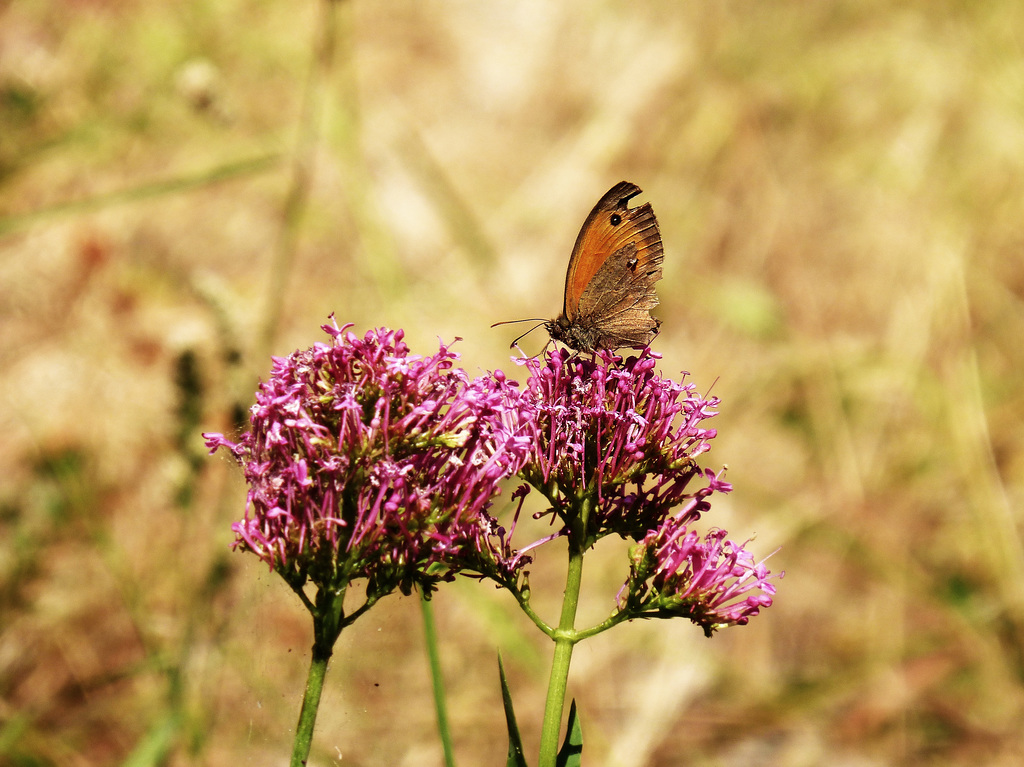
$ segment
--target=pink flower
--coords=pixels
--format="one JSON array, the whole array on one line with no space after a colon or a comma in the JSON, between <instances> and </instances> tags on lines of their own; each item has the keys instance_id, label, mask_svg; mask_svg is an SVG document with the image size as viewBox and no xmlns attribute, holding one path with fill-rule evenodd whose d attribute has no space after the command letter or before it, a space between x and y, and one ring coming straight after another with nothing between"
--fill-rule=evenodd
<instances>
[{"instance_id":1,"label":"pink flower","mask_svg":"<svg viewBox=\"0 0 1024 767\"><path fill-rule=\"evenodd\" d=\"M561 516L565 500L589 494L594 500L594 514L588 522L588 537L595 539L611 532L639 540L682 503L686 505L688 520L697 519L709 506L706 496L715 491L728 492L730 485L702 472L695 459L708 450L716 431L703 423L716 414L718 398L704 398L692 384L661 377L654 371L659 356L645 348L638 356L624 360L602 349L592 357L573 355L563 350L549 353L545 359L532 358L521 361L530 374L523 392L517 395L519 409L532 411L533 451L521 474L553 502L553 512ZM708 484L694 489L691 484L704 479Z\"/></svg>"},{"instance_id":2,"label":"pink flower","mask_svg":"<svg viewBox=\"0 0 1024 767\"><path fill-rule=\"evenodd\" d=\"M770 573L762 562L755 563L753 557L743 546L726 539L727 532L716 528L702 538L676 517L671 517L658 529L648 534L631 552L631 574L619 595L620 609L632 617L686 617L703 628L708 637L718 628L733 625L744 625L764 607L770 606L776 590Z\"/></svg>"},{"instance_id":3,"label":"pink flower","mask_svg":"<svg viewBox=\"0 0 1024 767\"><path fill-rule=\"evenodd\" d=\"M602 349L590 357L559 351L520 361L530 374L522 392L506 383L507 406L515 408L531 439L531 453L520 474L551 503L547 513L562 523L556 534L570 538L570 546L584 551L605 535L614 534L637 542L631 553L630 574L620 593L617 621L635 618L685 616L703 627L708 635L721 626L745 624L760 608L770 606L775 588L767 568L718 529L701 538L690 527L711 509L710 496L733 490L720 474L701 469L696 459L709 450L716 431L705 424L715 414L719 399L702 396L693 384L662 377L655 371L658 356L647 349L625 360ZM529 551L544 540L523 548Z\"/></svg>"},{"instance_id":4,"label":"pink flower","mask_svg":"<svg viewBox=\"0 0 1024 767\"><path fill-rule=\"evenodd\" d=\"M309 579L320 586L339 587L358 577L368 579L368 595L381 596L397 588L408 594L415 583L428 592L438 582L464 570L501 579L515 579L527 560L513 552L487 510L503 479L517 472L527 454L527 443L515 433L516 424L507 417L503 395L489 378L471 381L454 363L459 356L442 343L436 356L411 355L401 332L379 328L361 338L334 323L322 327L333 339L274 361L271 377L259 387L250 415L251 428L235 443L218 434L205 435L211 451L226 447L243 468L249 488L245 518L233 525L237 546L255 553L295 587Z\"/></svg>"}]
</instances>

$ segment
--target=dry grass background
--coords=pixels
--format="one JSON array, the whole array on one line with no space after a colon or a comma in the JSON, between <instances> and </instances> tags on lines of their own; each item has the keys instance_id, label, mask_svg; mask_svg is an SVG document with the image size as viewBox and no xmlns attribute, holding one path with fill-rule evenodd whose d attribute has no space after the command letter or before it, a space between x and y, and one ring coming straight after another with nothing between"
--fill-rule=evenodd
<instances>
[{"instance_id":1,"label":"dry grass background","mask_svg":"<svg viewBox=\"0 0 1024 767\"><path fill-rule=\"evenodd\" d=\"M727 463L736 490L708 518L752 544L788 574L770 611L709 641L683 621L627 625L579 646L569 687L582 706L588 765L1019 765L1024 757L1024 558L1020 539L1024 473L1024 6L1016 2L464 2L282 2L278 0L166 3L149 0L8 0L0 5L0 764L24 765L284 764L309 657L310 621L292 594L250 556L230 553L230 523L242 514L244 490L235 467L204 455L199 431L230 429L233 398L249 396L269 357L317 341L328 313L359 326L404 326L415 351L458 335L467 370L507 368L511 329L489 330L492 321L557 313L568 251L587 211L610 185L624 178L640 184L659 215L667 253L661 305L663 371L685 370L724 400L709 466ZM416 601L393 596L345 633L328 678L313 764L440 765ZM505 745L494 652L506 654L526 739L536 745L550 648L503 595L467 582L436 597L460 765L504 764ZM585 615L602 615L625 572L620 552L598 550L591 559ZM561 555L536 573L557 592ZM540 599L551 616L558 593Z\"/></svg>"}]
</instances>

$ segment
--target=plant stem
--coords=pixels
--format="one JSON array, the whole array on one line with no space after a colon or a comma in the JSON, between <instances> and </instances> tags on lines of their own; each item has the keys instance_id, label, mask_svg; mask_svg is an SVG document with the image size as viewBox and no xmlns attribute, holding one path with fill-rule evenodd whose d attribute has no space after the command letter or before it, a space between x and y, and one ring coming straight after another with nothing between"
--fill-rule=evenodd
<instances>
[{"instance_id":1,"label":"plant stem","mask_svg":"<svg viewBox=\"0 0 1024 767\"><path fill-rule=\"evenodd\" d=\"M311 663L295 734L290 767L305 767L311 746L317 714L329 661L333 653L333 648L342 629L352 619L346 620L344 613L344 600L346 588L336 589L318 588L312 610L314 634Z\"/></svg>"},{"instance_id":2,"label":"plant stem","mask_svg":"<svg viewBox=\"0 0 1024 767\"><path fill-rule=\"evenodd\" d=\"M441 738L446 767L455 767L453 747L447 713L443 679L439 655L436 629L431 602L425 596L421 596L421 604L423 616L425 640L433 685L434 702L438 723L438 730Z\"/></svg>"},{"instance_id":3,"label":"plant stem","mask_svg":"<svg viewBox=\"0 0 1024 767\"><path fill-rule=\"evenodd\" d=\"M559 626L555 634L555 646L541 736L539 767L554 767L557 754L568 675L573 648L577 639L574 629L574 623L578 606L583 564L583 546L578 544L577 536L569 536L569 558L565 590Z\"/></svg>"},{"instance_id":4,"label":"plant stem","mask_svg":"<svg viewBox=\"0 0 1024 767\"><path fill-rule=\"evenodd\" d=\"M296 730L290 767L305 767L310 750L321 694L331 652L329 651L324 655L315 643L301 709Z\"/></svg>"}]
</instances>

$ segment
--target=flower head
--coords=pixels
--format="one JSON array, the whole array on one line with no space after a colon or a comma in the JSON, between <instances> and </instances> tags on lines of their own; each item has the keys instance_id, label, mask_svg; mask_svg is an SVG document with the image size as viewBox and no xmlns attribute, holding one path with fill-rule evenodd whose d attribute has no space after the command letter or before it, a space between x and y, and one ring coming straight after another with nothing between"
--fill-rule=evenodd
<instances>
[{"instance_id":1,"label":"flower head","mask_svg":"<svg viewBox=\"0 0 1024 767\"><path fill-rule=\"evenodd\" d=\"M505 397L519 410L518 418L530 425L532 451L520 474L552 503L548 512L564 522L559 534L569 536L581 552L602 536L614 533L638 543L631 548L630 573L619 595L616 621L634 618L686 616L702 627L708 635L721 626L745 624L759 609L770 605L775 588L767 568L716 528L702 538L691 527L710 507L710 495L733 490L720 474L700 468L696 459L708 450L716 432L704 422L715 415L719 399L702 396L693 384L662 377L654 370L658 356L647 349L625 360L603 349L590 357L554 350L543 359L531 358L520 361L531 374L522 390L509 389Z\"/></svg>"},{"instance_id":2,"label":"flower head","mask_svg":"<svg viewBox=\"0 0 1024 767\"><path fill-rule=\"evenodd\" d=\"M694 459L708 450L716 431L702 422L715 415L718 399L701 396L694 385L662 377L654 370L659 356L645 348L639 355L624 360L603 349L590 358L554 350L543 359L531 358L521 362L531 374L520 397L521 405L533 409L533 452L522 474L548 496L558 514L563 500L591 494L595 506L589 526L595 538L611 532L638 540L658 526L671 510L685 503L687 520L697 519L708 506L705 497L715 490L727 492L730 485L716 480L695 491L690 483L706 477Z\"/></svg>"},{"instance_id":3,"label":"flower head","mask_svg":"<svg viewBox=\"0 0 1024 767\"><path fill-rule=\"evenodd\" d=\"M763 562L755 563L753 557L744 547L726 538L727 531L714 529L702 537L692 530L677 516L672 516L631 550L631 574L619 595L620 607L632 617L686 617L703 628L708 637L718 628L731 625L744 625L764 607L770 606L776 590L770 573Z\"/></svg>"},{"instance_id":4,"label":"flower head","mask_svg":"<svg viewBox=\"0 0 1024 767\"><path fill-rule=\"evenodd\" d=\"M335 589L358 577L368 579L368 594L383 595L397 587L407 594L415 583L428 592L437 581L464 569L511 579L527 560L512 553L501 528L485 513L502 480L516 472L526 456L526 446L503 411L503 397L490 379L471 380L453 364L459 356L442 343L437 354L425 358L411 354L400 330L378 329L360 337L333 323L322 327L333 339L274 361L271 377L259 387L250 415L251 428L235 443L218 434L205 435L210 449L227 448L244 470L249 489L245 518L233 525L237 546L253 552L295 586L308 580Z\"/></svg>"}]
</instances>

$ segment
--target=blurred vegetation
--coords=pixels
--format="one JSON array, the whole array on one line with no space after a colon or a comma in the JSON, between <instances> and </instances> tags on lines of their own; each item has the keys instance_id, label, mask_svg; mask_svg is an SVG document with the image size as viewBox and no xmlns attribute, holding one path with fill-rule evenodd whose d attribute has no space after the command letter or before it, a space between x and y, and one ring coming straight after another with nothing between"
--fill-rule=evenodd
<instances>
[{"instance_id":1,"label":"blurred vegetation","mask_svg":"<svg viewBox=\"0 0 1024 767\"><path fill-rule=\"evenodd\" d=\"M673 622L627 626L579 646L569 687L581 710L589 765L1018 765L1024 758L1024 556L1021 543L1024 452L1024 6L1017 2L788 2L480 3L88 0L10 0L0 5L0 740L0 765L281 764L288 751L312 640L304 611L273 574L228 547L245 498L236 468L204 455L200 431L234 429L270 356L314 343L329 312L360 327L399 326L423 353L458 335L467 370L509 368L505 319L557 314L568 252L587 211L606 189L623 178L640 184L659 215L667 255L657 345L668 373L685 369L724 400L709 466L727 463L736 491L706 519L746 538L786 573L775 605L750 624L705 641L698 628ZM440 765L417 605L394 597L356 624L339 643L318 725L314 764ZM526 740L536 744L550 649L501 595L468 582L442 591L436 601L460 764L503 764L505 747L495 656L502 649ZM606 612L626 570L621 551L594 551L581 621ZM535 568L536 589L560 582L561 554Z\"/></svg>"}]
</instances>

